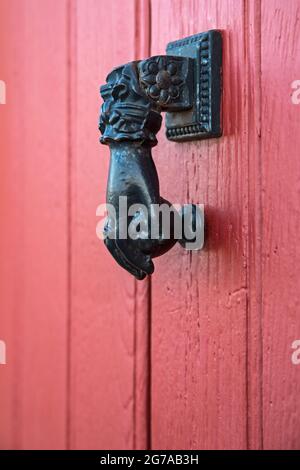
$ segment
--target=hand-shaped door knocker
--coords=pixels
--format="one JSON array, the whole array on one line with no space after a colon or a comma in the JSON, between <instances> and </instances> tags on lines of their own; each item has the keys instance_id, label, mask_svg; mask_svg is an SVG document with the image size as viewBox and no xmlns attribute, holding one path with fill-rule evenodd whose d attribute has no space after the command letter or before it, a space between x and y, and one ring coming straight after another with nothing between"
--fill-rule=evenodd
<instances>
[{"instance_id":1,"label":"hand-shaped door knocker","mask_svg":"<svg viewBox=\"0 0 300 470\"><path fill-rule=\"evenodd\" d=\"M166 122L168 139L177 142L221 136L221 125L220 121L222 38L219 31L210 31L170 43L167 48L167 55L151 57L145 60L132 62L116 68L107 76L107 83L99 90L104 101L101 111L99 128L102 134L101 143L109 145L111 153L107 193L107 205L108 215L104 230L106 246L117 262L139 280L155 271L152 259L165 253L178 241L187 248L201 248L203 244L203 237L197 238L197 234L203 233L203 213L195 204L189 204L178 210L160 196L158 175L150 151L157 143L156 135L162 125L161 111L167 111Z\"/></svg>"}]
</instances>

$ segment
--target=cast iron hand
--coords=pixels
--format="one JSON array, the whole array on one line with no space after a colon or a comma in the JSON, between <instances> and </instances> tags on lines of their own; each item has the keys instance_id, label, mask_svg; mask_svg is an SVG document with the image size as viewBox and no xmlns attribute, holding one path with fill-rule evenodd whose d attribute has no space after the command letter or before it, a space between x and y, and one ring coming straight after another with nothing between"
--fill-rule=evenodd
<instances>
[{"instance_id":1,"label":"cast iron hand","mask_svg":"<svg viewBox=\"0 0 300 470\"><path fill-rule=\"evenodd\" d=\"M141 62L133 62L113 70L107 78L107 84L101 87L101 94L104 100L99 127L102 133L101 142L110 146L111 156L107 193L108 217L105 227L105 244L117 262L138 279L143 279L146 275L154 273L152 258L169 250L177 241L173 235L172 225L168 237L164 236L163 229L159 226L157 213L153 209L154 205L165 204L172 205L160 197L158 176L151 154L151 149L157 142L156 135L161 125L161 117L160 113L162 109L186 109L190 107L188 89L183 90L191 59L168 56L157 56ZM139 227L133 239L128 232L132 224ZM154 239L150 231L155 222L158 233ZM122 202L126 201L127 209L124 213L121 209ZM126 212L135 205L131 214ZM175 218L180 216L175 212Z\"/></svg>"}]
</instances>

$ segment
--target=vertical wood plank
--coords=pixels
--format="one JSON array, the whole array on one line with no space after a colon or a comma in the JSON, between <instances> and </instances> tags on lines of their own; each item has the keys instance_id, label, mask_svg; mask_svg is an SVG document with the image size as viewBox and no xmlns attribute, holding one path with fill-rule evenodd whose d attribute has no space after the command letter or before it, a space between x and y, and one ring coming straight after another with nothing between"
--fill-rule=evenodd
<instances>
[{"instance_id":1,"label":"vertical wood plank","mask_svg":"<svg viewBox=\"0 0 300 470\"><path fill-rule=\"evenodd\" d=\"M247 309L247 419L247 445L249 449L262 449L263 443L262 387L262 269L261 265L262 247L262 208L261 195L262 191L261 178L261 163L262 159L261 146L261 15L261 0L246 0L245 5L245 44L246 74L248 83L245 91L245 110L247 117L247 152L244 156L248 165L248 203L247 238L247 286L248 290Z\"/></svg>"},{"instance_id":2,"label":"vertical wood plank","mask_svg":"<svg viewBox=\"0 0 300 470\"><path fill-rule=\"evenodd\" d=\"M0 72L7 85L7 104L0 107L1 176L1 197L0 337L7 341L7 365L0 369L1 400L0 405L0 448L64 448L66 444L67 298L67 152L67 74L66 1L56 2L54 9L51 1L23 0L2 0L0 4Z\"/></svg>"},{"instance_id":3,"label":"vertical wood plank","mask_svg":"<svg viewBox=\"0 0 300 470\"><path fill-rule=\"evenodd\" d=\"M247 339L248 317L248 226L249 222L248 201L248 146L247 132L253 124L249 124L248 65L246 46L248 41L247 14L244 1L164 1L152 0L152 54L163 53L168 41L214 28L224 30L224 139L184 144L171 144L160 134L160 146L155 150L162 195L173 202L181 203L192 202L205 204L208 233L205 249L199 253L188 253L177 247L156 262L156 273L153 279L152 302L153 306L152 365L152 439L154 448L189 449L239 449L248 447L248 399L247 376L249 372Z\"/></svg>"},{"instance_id":4,"label":"vertical wood plank","mask_svg":"<svg viewBox=\"0 0 300 470\"><path fill-rule=\"evenodd\" d=\"M136 282L135 317L134 333L135 351L134 380L134 391L135 395L134 406L134 449L149 449L151 446L151 305L150 301L151 291L151 280L147 279L142 282ZM151 50L151 0L135 0L135 59L142 59L150 56Z\"/></svg>"},{"instance_id":5,"label":"vertical wood plank","mask_svg":"<svg viewBox=\"0 0 300 470\"><path fill-rule=\"evenodd\" d=\"M72 63L72 153L71 157L72 183L72 197L71 236L72 240L71 273L71 371L70 448L117 448L121 449L146 448L148 440L147 428L148 384L148 292L147 283L137 286L133 278L119 267L96 236L95 229L98 221L95 215L97 206L105 201L109 156L109 148L100 145L97 127L100 102L99 85L105 82L106 75L116 66L134 59L138 55L143 55L149 47L148 38L148 1L116 0L111 2L90 0L78 0L73 8L74 25L72 57L76 57L76 63Z\"/></svg>"},{"instance_id":6,"label":"vertical wood plank","mask_svg":"<svg viewBox=\"0 0 300 470\"><path fill-rule=\"evenodd\" d=\"M299 132L300 116L300 106L292 103L292 81L299 80L300 66L300 7L298 1L282 2L277 0L262 3L262 165L263 199L263 310L263 380L264 448L269 449L300 449L300 431L299 427L300 411L299 395L300 391L300 366L294 365L291 360L293 350L291 346L294 340L300 339L300 321L299 308L300 296L299 271L300 259L299 236L300 227L299 220L300 162L299 158L300 136Z\"/></svg>"}]
</instances>

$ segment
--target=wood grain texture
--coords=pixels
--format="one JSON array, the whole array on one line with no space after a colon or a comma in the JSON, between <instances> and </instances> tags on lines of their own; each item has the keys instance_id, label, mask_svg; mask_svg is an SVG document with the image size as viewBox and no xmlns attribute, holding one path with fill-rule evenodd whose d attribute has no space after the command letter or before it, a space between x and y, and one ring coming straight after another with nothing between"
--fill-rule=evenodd
<instances>
[{"instance_id":1,"label":"wood grain texture","mask_svg":"<svg viewBox=\"0 0 300 470\"><path fill-rule=\"evenodd\" d=\"M292 103L292 81L299 80L300 68L300 6L298 1L294 0L287 2L273 0L269 2L262 2L262 171L263 195L263 236L262 241L263 257L262 262L263 284L263 405L264 427L264 447L268 449L300 449L300 431L299 427L300 413L299 395L300 391L300 367L291 363L292 347L293 340L300 339L300 319L299 310L300 296L299 271L300 259L299 236L300 227L299 220L300 162L299 158L300 136L299 132L300 118L300 106Z\"/></svg>"},{"instance_id":2,"label":"wood grain texture","mask_svg":"<svg viewBox=\"0 0 300 470\"><path fill-rule=\"evenodd\" d=\"M57 2L53 9L53 2L46 0L7 1L1 0L0 7L1 75L7 85L7 104L0 108L1 118L0 131L1 153L1 204L0 335L7 343L7 365L0 369L1 398L0 403L0 448L64 448L66 444L66 393L67 359L66 353L67 323L67 150L67 108L66 103L67 55L65 28L66 22L66 1Z\"/></svg>"},{"instance_id":3,"label":"wood grain texture","mask_svg":"<svg viewBox=\"0 0 300 470\"><path fill-rule=\"evenodd\" d=\"M247 180L248 188L247 227L245 234L247 250L247 287L248 291L247 306L247 372L246 376L247 384L247 446L250 450L263 448L262 378L262 268L261 264L262 248L262 202L261 165L262 158L261 147L261 30L263 26L261 22L261 0L250 0L245 2L245 19L244 23L245 31L245 62L247 81L244 104L247 117L247 151L246 156L248 168L248 176Z\"/></svg>"},{"instance_id":4,"label":"wood grain texture","mask_svg":"<svg viewBox=\"0 0 300 470\"><path fill-rule=\"evenodd\" d=\"M148 52L148 2L131 0L111 2L88 0L72 3L73 28L71 57L75 57L75 62L71 64L72 110L72 138L71 163L72 183L71 242L72 246L71 265L71 367L70 390L71 394L70 415L70 448L117 448L121 449L146 448L148 440L148 304L147 282L137 287L135 280L118 266L96 235L95 230L98 220L95 216L97 206L105 201L109 156L109 148L100 145L97 125L100 102L99 85L105 83L106 76L114 67L132 60L138 55Z\"/></svg>"},{"instance_id":5,"label":"wood grain texture","mask_svg":"<svg viewBox=\"0 0 300 470\"><path fill-rule=\"evenodd\" d=\"M249 319L248 297L249 281L249 242L248 238L249 220L249 175L248 162L255 148L249 145L248 133L254 124L249 118L253 97L248 90L249 59L246 48L250 40L248 6L242 1L152 1L152 54L163 53L168 41L214 28L224 30L224 139L177 145L166 141L164 136L160 135L160 147L155 150L163 197L178 203L192 202L204 203L208 230L206 246L202 252L188 253L177 247L156 262L156 274L153 279L152 302L153 307L152 364L152 439L154 448L189 449L241 449L249 446L248 381L252 365L247 346ZM260 413L253 418L251 439L254 447L259 447ZM256 328L257 319L253 316L251 327Z\"/></svg>"}]
</instances>

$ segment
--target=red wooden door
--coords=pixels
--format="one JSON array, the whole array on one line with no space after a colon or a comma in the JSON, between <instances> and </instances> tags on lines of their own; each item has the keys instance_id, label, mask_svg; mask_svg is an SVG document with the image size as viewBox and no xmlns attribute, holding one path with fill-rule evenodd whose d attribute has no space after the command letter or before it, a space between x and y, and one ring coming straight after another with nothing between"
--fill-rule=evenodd
<instances>
[{"instance_id":1,"label":"red wooden door","mask_svg":"<svg viewBox=\"0 0 300 470\"><path fill-rule=\"evenodd\" d=\"M0 364L0 448L212 449L300 448L299 405L300 370L295 341L300 340L298 216L299 184L300 107L298 103L300 35L300 0L260 0L111 0L0 0L0 79L6 86L6 103L0 105L0 340L6 343L6 365ZM205 248L201 252L187 253L178 246L155 262L156 270L151 280L138 282L116 265L96 236L96 207L105 200L109 151L98 143L97 123L100 101L98 89L113 66L164 52L167 42L213 28L223 30L224 54L223 138L177 145L166 140L162 129L154 154L163 195L170 201L204 203L208 231Z\"/></svg>"}]
</instances>

